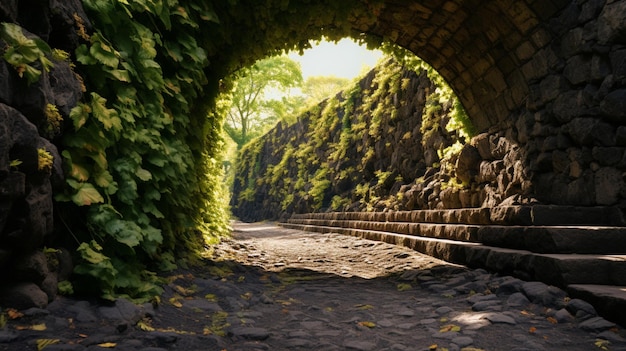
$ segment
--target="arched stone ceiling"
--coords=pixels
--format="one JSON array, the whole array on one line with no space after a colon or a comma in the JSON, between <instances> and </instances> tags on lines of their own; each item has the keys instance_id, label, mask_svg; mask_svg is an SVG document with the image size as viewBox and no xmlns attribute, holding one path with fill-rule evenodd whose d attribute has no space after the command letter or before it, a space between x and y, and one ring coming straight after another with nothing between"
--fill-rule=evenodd
<instances>
[{"instance_id":1,"label":"arched stone ceiling","mask_svg":"<svg viewBox=\"0 0 626 351\"><path fill-rule=\"evenodd\" d=\"M527 65L533 57L553 40L551 32L547 29L550 19L570 2L563 0L526 0L522 1L490 0L460 0L412 1L388 0L385 4L375 24L363 26L356 23L355 28L359 31L384 37L410 50L437 69L456 92L479 130L484 130L523 105L529 92L528 83L532 78L533 64Z\"/></svg>"}]
</instances>

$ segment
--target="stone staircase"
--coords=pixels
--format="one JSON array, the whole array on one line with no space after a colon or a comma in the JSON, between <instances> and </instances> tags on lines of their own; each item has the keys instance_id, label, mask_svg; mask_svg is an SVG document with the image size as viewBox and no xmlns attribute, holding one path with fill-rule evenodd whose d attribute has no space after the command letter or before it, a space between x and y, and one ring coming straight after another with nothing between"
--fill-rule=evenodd
<instances>
[{"instance_id":1,"label":"stone staircase","mask_svg":"<svg viewBox=\"0 0 626 351\"><path fill-rule=\"evenodd\" d=\"M286 222L280 225L289 228L325 233L333 232L401 245L446 261L516 276L528 280L537 280L563 288L573 297L582 298L593 304L600 314L626 326L626 221L620 209L609 207L580 207L536 205L489 208L474 208L443 210L428 210L385 212L347 212L295 214Z\"/></svg>"}]
</instances>

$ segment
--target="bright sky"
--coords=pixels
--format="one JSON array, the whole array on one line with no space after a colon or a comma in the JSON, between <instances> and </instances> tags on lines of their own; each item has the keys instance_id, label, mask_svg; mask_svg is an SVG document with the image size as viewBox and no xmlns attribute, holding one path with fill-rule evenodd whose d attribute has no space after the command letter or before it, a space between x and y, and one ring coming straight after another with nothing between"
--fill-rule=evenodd
<instances>
[{"instance_id":1,"label":"bright sky","mask_svg":"<svg viewBox=\"0 0 626 351\"><path fill-rule=\"evenodd\" d=\"M369 50L364 46L360 46L350 39L345 38L336 43L328 42L324 41L310 49L305 51L302 57L296 52L289 53L289 57L293 60L299 62L301 65L304 80L311 76L334 76L351 79L363 72L364 65L369 69L373 68L377 62L383 55L379 50Z\"/></svg>"}]
</instances>

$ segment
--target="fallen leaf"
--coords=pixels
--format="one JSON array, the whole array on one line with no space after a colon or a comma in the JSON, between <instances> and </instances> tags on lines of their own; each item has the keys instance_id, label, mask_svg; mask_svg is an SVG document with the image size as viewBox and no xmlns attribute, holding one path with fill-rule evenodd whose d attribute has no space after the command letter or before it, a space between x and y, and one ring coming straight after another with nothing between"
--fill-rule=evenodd
<instances>
[{"instance_id":1,"label":"fallen leaf","mask_svg":"<svg viewBox=\"0 0 626 351\"><path fill-rule=\"evenodd\" d=\"M186 288L179 285L174 285L174 289L182 295L185 296L189 296L194 294L195 292L195 291L194 287Z\"/></svg>"},{"instance_id":2,"label":"fallen leaf","mask_svg":"<svg viewBox=\"0 0 626 351\"><path fill-rule=\"evenodd\" d=\"M358 325L369 328L373 328L377 326L376 325L374 322L366 321L361 321L363 322L359 322Z\"/></svg>"},{"instance_id":3,"label":"fallen leaf","mask_svg":"<svg viewBox=\"0 0 626 351\"><path fill-rule=\"evenodd\" d=\"M42 350L49 345L57 344L61 341L58 339L37 339L36 342L37 346L37 350L40 351Z\"/></svg>"},{"instance_id":4,"label":"fallen leaf","mask_svg":"<svg viewBox=\"0 0 626 351\"><path fill-rule=\"evenodd\" d=\"M438 347L438 345L437 344L433 344L429 346L429 351L436 351Z\"/></svg>"},{"instance_id":5,"label":"fallen leaf","mask_svg":"<svg viewBox=\"0 0 626 351\"><path fill-rule=\"evenodd\" d=\"M31 330L38 331L45 331L47 328L45 324L46 323L41 323L43 324L36 324L31 326Z\"/></svg>"},{"instance_id":6,"label":"fallen leaf","mask_svg":"<svg viewBox=\"0 0 626 351\"><path fill-rule=\"evenodd\" d=\"M536 327L530 327L529 329L529 333L536 333L537 330Z\"/></svg>"},{"instance_id":7,"label":"fallen leaf","mask_svg":"<svg viewBox=\"0 0 626 351\"><path fill-rule=\"evenodd\" d=\"M443 317L441 318L440 319L440 323L444 323L448 322L448 318L444 317Z\"/></svg>"},{"instance_id":8,"label":"fallen leaf","mask_svg":"<svg viewBox=\"0 0 626 351\"><path fill-rule=\"evenodd\" d=\"M240 295L241 298L245 300L250 300L252 298L253 294L251 292L247 292L244 294Z\"/></svg>"},{"instance_id":9,"label":"fallen leaf","mask_svg":"<svg viewBox=\"0 0 626 351\"><path fill-rule=\"evenodd\" d=\"M608 340L600 339L596 339L595 346L603 350L609 350L608 345L609 347L610 343Z\"/></svg>"},{"instance_id":10,"label":"fallen leaf","mask_svg":"<svg viewBox=\"0 0 626 351\"><path fill-rule=\"evenodd\" d=\"M172 305L178 308L181 308L183 306L182 303L179 302L176 297L173 297L168 300L170 303Z\"/></svg>"},{"instance_id":11,"label":"fallen leaf","mask_svg":"<svg viewBox=\"0 0 626 351\"><path fill-rule=\"evenodd\" d=\"M46 326L45 323L41 323L43 324L29 325L30 326L25 325L21 325L15 326L15 329L18 330L27 330L42 331L46 330Z\"/></svg>"},{"instance_id":12,"label":"fallen leaf","mask_svg":"<svg viewBox=\"0 0 626 351\"><path fill-rule=\"evenodd\" d=\"M7 309L6 312L9 319L13 320L18 319L24 316L23 313L20 312L14 309Z\"/></svg>"},{"instance_id":13,"label":"fallen leaf","mask_svg":"<svg viewBox=\"0 0 626 351\"><path fill-rule=\"evenodd\" d=\"M136 325L138 328L144 331L156 331L154 330L156 329L151 326L149 321L144 320L140 320Z\"/></svg>"},{"instance_id":14,"label":"fallen leaf","mask_svg":"<svg viewBox=\"0 0 626 351\"><path fill-rule=\"evenodd\" d=\"M547 317L547 320L552 324L558 324L558 321L553 317Z\"/></svg>"},{"instance_id":15,"label":"fallen leaf","mask_svg":"<svg viewBox=\"0 0 626 351\"><path fill-rule=\"evenodd\" d=\"M441 327L440 330L441 333L450 332L460 332L461 329L460 326L458 326L453 324L449 324Z\"/></svg>"},{"instance_id":16,"label":"fallen leaf","mask_svg":"<svg viewBox=\"0 0 626 351\"><path fill-rule=\"evenodd\" d=\"M77 335L82 338L86 338L89 336L87 334L83 334L81 333Z\"/></svg>"},{"instance_id":17,"label":"fallen leaf","mask_svg":"<svg viewBox=\"0 0 626 351\"><path fill-rule=\"evenodd\" d=\"M206 299L211 302L217 302L218 298L217 299L217 295L213 294L209 294L211 293L205 295L205 299Z\"/></svg>"},{"instance_id":18,"label":"fallen leaf","mask_svg":"<svg viewBox=\"0 0 626 351\"><path fill-rule=\"evenodd\" d=\"M371 305L367 304L358 304L354 306L360 310L369 310L375 308Z\"/></svg>"},{"instance_id":19,"label":"fallen leaf","mask_svg":"<svg viewBox=\"0 0 626 351\"><path fill-rule=\"evenodd\" d=\"M401 283L397 285L397 290L400 291L406 291L412 289L412 285L407 283Z\"/></svg>"},{"instance_id":20,"label":"fallen leaf","mask_svg":"<svg viewBox=\"0 0 626 351\"><path fill-rule=\"evenodd\" d=\"M118 345L116 343L108 342L106 343L97 344L97 346L104 348L114 348Z\"/></svg>"}]
</instances>

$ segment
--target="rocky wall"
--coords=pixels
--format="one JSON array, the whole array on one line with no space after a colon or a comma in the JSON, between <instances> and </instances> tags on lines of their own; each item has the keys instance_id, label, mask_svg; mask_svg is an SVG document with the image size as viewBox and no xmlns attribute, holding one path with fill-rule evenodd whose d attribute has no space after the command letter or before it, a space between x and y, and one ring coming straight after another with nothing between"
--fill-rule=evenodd
<instances>
[{"instance_id":1,"label":"rocky wall","mask_svg":"<svg viewBox=\"0 0 626 351\"><path fill-rule=\"evenodd\" d=\"M355 88L346 90L300 117L297 123L291 126L281 123L262 138L244 148L239 159L232 200L233 213L241 219L250 221L279 218L290 214L323 211L368 211L434 209L507 205L536 202L530 193L529 176L521 160L520 148L496 133L482 133L470 139L451 118L456 113L454 100L443 101L425 72L406 69L396 62L389 62L372 71L359 82Z\"/></svg>"},{"instance_id":2,"label":"rocky wall","mask_svg":"<svg viewBox=\"0 0 626 351\"><path fill-rule=\"evenodd\" d=\"M521 188L543 203L584 206L609 206L626 207L626 63L626 2L584 0L572 2L545 25L555 39L533 55L531 60L520 68L530 89L525 106L503 118L498 128L492 128L491 135L509 145L504 149L516 155L505 157L518 159L522 166L506 171L507 177L516 178L520 171L528 181L520 182Z\"/></svg>"},{"instance_id":3,"label":"rocky wall","mask_svg":"<svg viewBox=\"0 0 626 351\"><path fill-rule=\"evenodd\" d=\"M0 306L22 308L34 306L43 307L56 296L58 281L67 280L72 269L70 256L67 250L51 247L50 238L54 231L53 192L62 185L64 178L59 151L53 142L62 135L64 120L82 96L82 82L74 72L68 60L46 53L46 58L53 64L47 69L40 59L29 64L34 68L41 71L39 78L32 82L28 81L23 66L11 64L6 60L0 60ZM0 2L0 22L19 25L26 38L44 41L52 48L73 52L79 40L79 18L82 26L89 25L79 1L39 1L9 0ZM12 43L0 39L0 47L11 48Z\"/></svg>"}]
</instances>

